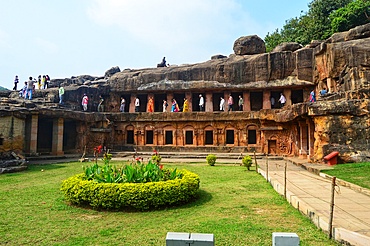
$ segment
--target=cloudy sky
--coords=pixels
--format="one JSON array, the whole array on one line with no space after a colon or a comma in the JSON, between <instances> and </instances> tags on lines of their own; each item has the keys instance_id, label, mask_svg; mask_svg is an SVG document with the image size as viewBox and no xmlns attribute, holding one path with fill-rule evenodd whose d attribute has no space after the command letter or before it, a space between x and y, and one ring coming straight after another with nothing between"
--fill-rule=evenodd
<instances>
[{"instance_id":1,"label":"cloudy sky","mask_svg":"<svg viewBox=\"0 0 370 246\"><path fill-rule=\"evenodd\" d=\"M63 78L86 74L100 76L110 67L118 66L122 69L155 67L165 56L169 64L187 64L208 61L212 55L219 54L228 55L233 52L233 43L238 37L256 34L262 38L269 32L282 27L286 20L300 15L301 11L307 12L309 0L282 0L278 1L264 0L133 0L0 0L1 5L0 12L0 86L12 88L15 75L19 75L21 84L30 76L48 74L52 78Z\"/></svg>"}]
</instances>

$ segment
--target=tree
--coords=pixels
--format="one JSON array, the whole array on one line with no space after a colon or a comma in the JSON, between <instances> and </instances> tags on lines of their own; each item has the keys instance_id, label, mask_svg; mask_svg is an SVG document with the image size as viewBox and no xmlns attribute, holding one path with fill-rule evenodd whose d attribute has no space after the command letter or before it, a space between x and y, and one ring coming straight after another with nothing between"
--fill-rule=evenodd
<instances>
[{"instance_id":1,"label":"tree","mask_svg":"<svg viewBox=\"0 0 370 246\"><path fill-rule=\"evenodd\" d=\"M356 0L343 7L338 9L330 14L329 18L331 21L331 29L333 33L345 31L350 29L356 26L365 24L370 22L370 1L366 0Z\"/></svg>"},{"instance_id":2,"label":"tree","mask_svg":"<svg viewBox=\"0 0 370 246\"><path fill-rule=\"evenodd\" d=\"M310 27L307 31L311 34L311 40L323 40L329 38L333 34L329 17L331 13L340 8L344 7L353 0L313 0L309 5L309 10L307 14L311 21Z\"/></svg>"},{"instance_id":3,"label":"tree","mask_svg":"<svg viewBox=\"0 0 370 246\"><path fill-rule=\"evenodd\" d=\"M287 20L285 24L281 30L276 29L272 34L268 33L265 40L267 51L270 51L279 44L283 42L297 42L303 45L309 44L312 40L325 40L333 34L331 23L330 14L352 2L354 0L314 0L308 4L309 9L307 13L301 12L301 16ZM365 2L369 2L369 0L361 0Z\"/></svg>"}]
</instances>

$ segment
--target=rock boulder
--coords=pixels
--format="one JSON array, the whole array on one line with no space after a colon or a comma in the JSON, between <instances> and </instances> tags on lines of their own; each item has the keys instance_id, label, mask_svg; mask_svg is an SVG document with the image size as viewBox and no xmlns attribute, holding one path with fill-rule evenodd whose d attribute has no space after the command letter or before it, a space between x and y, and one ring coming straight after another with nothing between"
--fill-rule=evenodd
<instances>
[{"instance_id":1,"label":"rock boulder","mask_svg":"<svg viewBox=\"0 0 370 246\"><path fill-rule=\"evenodd\" d=\"M244 36L237 39L234 43L233 49L235 54L238 55L246 55L261 54L266 52L266 49L264 41L259 37L256 35L252 35L248 36Z\"/></svg>"}]
</instances>

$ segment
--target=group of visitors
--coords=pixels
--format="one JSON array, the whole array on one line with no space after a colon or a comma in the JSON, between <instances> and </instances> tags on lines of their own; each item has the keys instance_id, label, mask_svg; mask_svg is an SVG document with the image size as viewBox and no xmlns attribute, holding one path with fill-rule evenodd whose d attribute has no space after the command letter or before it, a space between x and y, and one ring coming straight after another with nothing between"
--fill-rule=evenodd
<instances>
[{"instance_id":1,"label":"group of visitors","mask_svg":"<svg viewBox=\"0 0 370 246\"><path fill-rule=\"evenodd\" d=\"M310 96L309 101L312 102L316 102L316 97L315 90L313 90L310 92ZM319 92L319 93L321 97L326 95L327 94L327 90L324 86Z\"/></svg>"},{"instance_id":2,"label":"group of visitors","mask_svg":"<svg viewBox=\"0 0 370 246\"><path fill-rule=\"evenodd\" d=\"M34 90L36 89L36 84L38 89L47 89L49 85L50 79L49 75L43 75L42 78L40 74L37 81L35 78L34 78L30 76L28 80L24 82L24 86L22 88L19 92L19 96L24 98L27 99L31 100L33 95ZM14 81L14 85L13 90L17 90L18 88L19 79L18 75L16 75Z\"/></svg>"},{"instance_id":3,"label":"group of visitors","mask_svg":"<svg viewBox=\"0 0 370 246\"><path fill-rule=\"evenodd\" d=\"M231 94L230 94L227 101L228 108L228 112L233 111L234 101L234 100ZM244 100L242 96L243 95L239 95L238 104L238 110L243 112ZM220 111L225 111L225 100L221 95L220 100L220 102L219 107Z\"/></svg>"}]
</instances>

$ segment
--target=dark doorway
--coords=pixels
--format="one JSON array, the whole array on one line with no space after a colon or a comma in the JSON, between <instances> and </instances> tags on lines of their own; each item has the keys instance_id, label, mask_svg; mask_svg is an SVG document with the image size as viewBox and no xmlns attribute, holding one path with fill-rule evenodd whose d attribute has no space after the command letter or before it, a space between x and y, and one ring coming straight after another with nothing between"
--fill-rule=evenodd
<instances>
[{"instance_id":1,"label":"dark doorway","mask_svg":"<svg viewBox=\"0 0 370 246\"><path fill-rule=\"evenodd\" d=\"M281 107L278 105L280 105L278 101L280 98L280 94L284 92L282 91L271 91L270 93L270 97L271 107L272 109L277 108ZM272 99L273 97L273 101Z\"/></svg>"},{"instance_id":2,"label":"dark doorway","mask_svg":"<svg viewBox=\"0 0 370 246\"><path fill-rule=\"evenodd\" d=\"M74 151L76 148L76 139L77 135L76 128L76 122L74 121L70 121L66 120L64 121L63 136L63 150L65 153L69 151Z\"/></svg>"},{"instance_id":3,"label":"dark doorway","mask_svg":"<svg viewBox=\"0 0 370 246\"><path fill-rule=\"evenodd\" d=\"M258 111L262 109L263 107L263 92L250 92L250 101L251 111Z\"/></svg>"},{"instance_id":4,"label":"dark doorway","mask_svg":"<svg viewBox=\"0 0 370 246\"><path fill-rule=\"evenodd\" d=\"M40 117L38 120L38 125L37 144L37 152L42 154L43 153L50 153L52 150L52 143L53 123L53 119L43 118Z\"/></svg>"},{"instance_id":5,"label":"dark doorway","mask_svg":"<svg viewBox=\"0 0 370 246\"><path fill-rule=\"evenodd\" d=\"M165 94L155 94L154 97L154 111L157 112L163 112L163 100L166 100L167 102L167 95Z\"/></svg>"},{"instance_id":6,"label":"dark doorway","mask_svg":"<svg viewBox=\"0 0 370 246\"><path fill-rule=\"evenodd\" d=\"M126 143L129 144L134 144L134 131L132 130L127 130L127 136Z\"/></svg>"},{"instance_id":7,"label":"dark doorway","mask_svg":"<svg viewBox=\"0 0 370 246\"><path fill-rule=\"evenodd\" d=\"M130 94L124 94L120 96L123 97L125 99L125 103L124 112L129 112L129 111L131 96ZM121 102L120 100L120 104L121 106Z\"/></svg>"},{"instance_id":8,"label":"dark doorway","mask_svg":"<svg viewBox=\"0 0 370 246\"><path fill-rule=\"evenodd\" d=\"M257 142L257 137L256 130L248 130L248 144L256 144Z\"/></svg>"},{"instance_id":9,"label":"dark doorway","mask_svg":"<svg viewBox=\"0 0 370 246\"><path fill-rule=\"evenodd\" d=\"M303 96L303 90L292 90L291 92L291 96L292 104L301 103L304 101Z\"/></svg>"},{"instance_id":10,"label":"dark doorway","mask_svg":"<svg viewBox=\"0 0 370 246\"><path fill-rule=\"evenodd\" d=\"M182 112L183 110L183 106L185 95L185 93L174 93L174 98L178 104L180 111L178 112Z\"/></svg>"},{"instance_id":11,"label":"dark doorway","mask_svg":"<svg viewBox=\"0 0 370 246\"><path fill-rule=\"evenodd\" d=\"M141 94L136 96L139 98L140 102L139 112L146 112L148 99L146 98L148 97L147 94Z\"/></svg>"},{"instance_id":12,"label":"dark doorway","mask_svg":"<svg viewBox=\"0 0 370 246\"><path fill-rule=\"evenodd\" d=\"M205 145L213 145L213 131L207 130L209 131L205 131Z\"/></svg>"},{"instance_id":13,"label":"dark doorway","mask_svg":"<svg viewBox=\"0 0 370 246\"><path fill-rule=\"evenodd\" d=\"M165 131L165 144L168 145L172 145L173 143L173 131Z\"/></svg>"},{"instance_id":14,"label":"dark doorway","mask_svg":"<svg viewBox=\"0 0 370 246\"><path fill-rule=\"evenodd\" d=\"M185 144L188 145L192 145L193 143L193 131L186 131L185 134Z\"/></svg>"},{"instance_id":15,"label":"dark doorway","mask_svg":"<svg viewBox=\"0 0 370 246\"><path fill-rule=\"evenodd\" d=\"M234 130L226 130L226 144L234 144Z\"/></svg>"},{"instance_id":16,"label":"dark doorway","mask_svg":"<svg viewBox=\"0 0 370 246\"><path fill-rule=\"evenodd\" d=\"M205 93L193 93L192 96L192 111L200 111L199 104L199 95L201 94L203 96L204 102L204 110L205 112L206 104L206 97Z\"/></svg>"},{"instance_id":17,"label":"dark doorway","mask_svg":"<svg viewBox=\"0 0 370 246\"><path fill-rule=\"evenodd\" d=\"M277 143L276 145L276 140L268 140L268 154L277 154L277 148L276 150Z\"/></svg>"},{"instance_id":18,"label":"dark doorway","mask_svg":"<svg viewBox=\"0 0 370 246\"><path fill-rule=\"evenodd\" d=\"M219 111L220 111L220 103L221 97L224 98L224 93L213 93L212 98L213 106L213 110L214 112ZM226 100L225 103L226 105ZM225 105L224 106L225 108Z\"/></svg>"},{"instance_id":19,"label":"dark doorway","mask_svg":"<svg viewBox=\"0 0 370 246\"><path fill-rule=\"evenodd\" d=\"M147 130L146 133L146 144L153 144L153 130Z\"/></svg>"}]
</instances>

